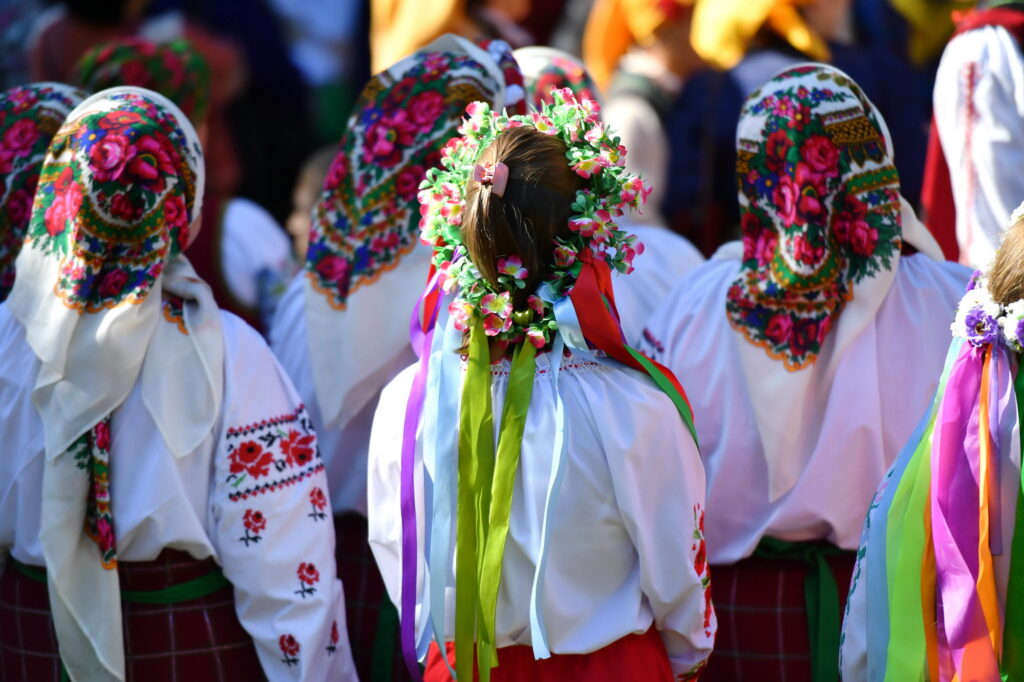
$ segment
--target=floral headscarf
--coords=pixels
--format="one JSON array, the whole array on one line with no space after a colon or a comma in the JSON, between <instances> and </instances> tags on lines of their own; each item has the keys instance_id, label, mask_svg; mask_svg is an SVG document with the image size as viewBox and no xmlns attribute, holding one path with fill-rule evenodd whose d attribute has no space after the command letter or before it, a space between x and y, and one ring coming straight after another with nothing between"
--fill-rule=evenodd
<instances>
[{"instance_id":1,"label":"floral headscarf","mask_svg":"<svg viewBox=\"0 0 1024 682\"><path fill-rule=\"evenodd\" d=\"M918 234L917 220L900 194L898 175L891 159L892 144L884 120L858 86L840 70L817 64L787 68L746 99L737 130L737 171L743 235L743 253L738 275L727 291L725 313L742 340L738 345L740 364L754 410L767 466L771 501L792 489L811 455L825 406L819 398L823 386L828 386L847 348L874 320L896 277L904 224Z\"/></svg>"},{"instance_id":2,"label":"floral headscarf","mask_svg":"<svg viewBox=\"0 0 1024 682\"><path fill-rule=\"evenodd\" d=\"M10 89L0 95L0 303L6 299L15 279L15 260L19 252L27 230L35 191L44 157L51 140L70 111L86 96L84 92L59 83L37 83Z\"/></svg>"},{"instance_id":3,"label":"floral headscarf","mask_svg":"<svg viewBox=\"0 0 1024 682\"><path fill-rule=\"evenodd\" d=\"M533 46L518 49L513 53L522 70L528 103L538 110L545 104L554 104L553 91L568 88L580 99L599 101L597 86L591 78L581 61L569 53L549 47Z\"/></svg>"},{"instance_id":4,"label":"floral headscarf","mask_svg":"<svg viewBox=\"0 0 1024 682\"><path fill-rule=\"evenodd\" d=\"M505 75L494 71L503 64L476 46L450 36L435 43L374 77L363 91L349 122L339 151L328 172L323 191L314 209L306 267L308 279L334 309L343 310L350 295L363 284L372 282L393 266L417 244L419 218L418 189L428 169L439 166L443 146L455 133L467 104L477 100L505 103ZM507 44L491 41L498 54L512 60Z\"/></svg>"},{"instance_id":5,"label":"floral headscarf","mask_svg":"<svg viewBox=\"0 0 1024 682\"><path fill-rule=\"evenodd\" d=\"M179 39L163 44L157 44L140 38L132 37L98 45L83 55L74 68L73 81L91 93L117 86L134 86L156 91L176 103L191 121L198 123L204 119L208 108L210 71L206 61L187 40Z\"/></svg>"},{"instance_id":6,"label":"floral headscarf","mask_svg":"<svg viewBox=\"0 0 1024 682\"><path fill-rule=\"evenodd\" d=\"M418 245L420 213L417 193L428 169L440 163L442 149L456 133L468 104L482 99L500 110L521 111L525 101L519 73L507 44L494 40L484 48L458 36L446 35L371 79L357 103L313 214L305 271L305 305L311 364L319 410L326 426L342 429L383 387L395 366L408 364L409 342L405 322L427 280L430 250ZM381 324L366 324L372 318Z\"/></svg>"},{"instance_id":7,"label":"floral headscarf","mask_svg":"<svg viewBox=\"0 0 1024 682\"><path fill-rule=\"evenodd\" d=\"M891 160L883 121L858 86L841 72L822 66L802 66L783 72L746 100L737 134L737 167L744 251L742 269L728 296L727 311L733 326L792 371L814 363L839 314L858 289L878 280L887 290L901 248L901 210L898 174Z\"/></svg>"},{"instance_id":8,"label":"floral headscarf","mask_svg":"<svg viewBox=\"0 0 1024 682\"><path fill-rule=\"evenodd\" d=\"M25 329L26 339L40 363L32 398L44 425L46 463L42 485L41 543L48 573L50 599L63 661L74 679L124 679L124 656L114 528L115 503L110 495L110 417L140 379L143 402L172 453L180 457L194 450L210 431L219 415L222 390L223 345L217 308L210 293L181 253L189 241L189 228L200 214L204 179L201 149L194 129L181 111L158 93L127 87L103 91L85 100L71 112L52 141L41 170L26 241L17 259L18 275L6 305Z\"/></svg>"}]
</instances>

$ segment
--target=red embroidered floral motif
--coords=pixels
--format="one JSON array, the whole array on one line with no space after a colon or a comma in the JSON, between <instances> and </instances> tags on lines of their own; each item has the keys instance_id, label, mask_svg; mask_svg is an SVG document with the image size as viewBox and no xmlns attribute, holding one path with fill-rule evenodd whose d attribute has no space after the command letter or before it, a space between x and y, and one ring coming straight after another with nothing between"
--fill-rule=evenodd
<instances>
[{"instance_id":1,"label":"red embroidered floral motif","mask_svg":"<svg viewBox=\"0 0 1024 682\"><path fill-rule=\"evenodd\" d=\"M288 466L303 466L309 463L313 458L315 454L315 434L301 435L299 431L295 430L290 430L287 438L282 440L280 444L282 452Z\"/></svg>"},{"instance_id":2,"label":"red embroidered floral motif","mask_svg":"<svg viewBox=\"0 0 1024 682\"><path fill-rule=\"evenodd\" d=\"M300 645L292 634L286 634L279 637L279 646L284 656L283 661L287 666L298 665L298 654L300 650Z\"/></svg>"},{"instance_id":3,"label":"red embroidered floral motif","mask_svg":"<svg viewBox=\"0 0 1024 682\"><path fill-rule=\"evenodd\" d=\"M245 535L238 539L248 546L250 542L257 543L263 538L260 534L267 526L267 518L258 510L247 509L244 513L243 518L243 522L245 529Z\"/></svg>"},{"instance_id":4,"label":"red embroidered floral motif","mask_svg":"<svg viewBox=\"0 0 1024 682\"><path fill-rule=\"evenodd\" d=\"M310 500L313 510L308 516L312 517L316 521L326 519L326 510L328 506L327 498L323 490L318 487L314 487L310 494Z\"/></svg>"},{"instance_id":5,"label":"red embroidered floral motif","mask_svg":"<svg viewBox=\"0 0 1024 682\"><path fill-rule=\"evenodd\" d=\"M247 441L242 443L229 454L231 474L239 474L245 472L255 478L259 478L269 473L269 468L273 461L273 453L265 450L256 441Z\"/></svg>"},{"instance_id":6,"label":"red embroidered floral motif","mask_svg":"<svg viewBox=\"0 0 1024 682\"><path fill-rule=\"evenodd\" d=\"M315 594L316 590L314 586L320 579L320 574L313 563L306 563L304 562L299 564L296 572L297 576L300 581L300 589L294 592L300 595L303 599L308 595Z\"/></svg>"},{"instance_id":7,"label":"red embroidered floral motif","mask_svg":"<svg viewBox=\"0 0 1024 682\"><path fill-rule=\"evenodd\" d=\"M337 627L337 621L333 621L330 636L330 642L326 649L329 655L333 655L336 651L339 640L339 635Z\"/></svg>"},{"instance_id":8,"label":"red embroidered floral motif","mask_svg":"<svg viewBox=\"0 0 1024 682\"><path fill-rule=\"evenodd\" d=\"M705 606L703 626L707 637L712 637L711 622L714 614L714 610L711 597L711 580L706 555L706 545L704 537L704 510L700 504L695 504L694 511L695 528L692 535L693 541L691 548L695 553L694 564L694 569L700 580L704 590Z\"/></svg>"}]
</instances>

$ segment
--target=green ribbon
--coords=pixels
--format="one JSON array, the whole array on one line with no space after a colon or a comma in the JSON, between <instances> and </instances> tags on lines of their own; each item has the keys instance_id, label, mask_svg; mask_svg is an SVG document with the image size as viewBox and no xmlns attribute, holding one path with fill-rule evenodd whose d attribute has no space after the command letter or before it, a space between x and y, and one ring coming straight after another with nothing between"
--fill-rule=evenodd
<instances>
[{"instance_id":1,"label":"green ribbon","mask_svg":"<svg viewBox=\"0 0 1024 682\"><path fill-rule=\"evenodd\" d=\"M1024 571L1017 564L1024 559L1024 467L1022 467L1022 481L1018 490L1011 555L1011 567L1007 592L1003 639L1003 654L1001 664L1002 680L1024 680ZM1024 370L1020 365L1014 383L1018 414L1018 427L1024 430ZM1024 431L1021 432L1022 460L1024 460Z\"/></svg>"},{"instance_id":2,"label":"green ribbon","mask_svg":"<svg viewBox=\"0 0 1024 682\"><path fill-rule=\"evenodd\" d=\"M493 467L493 414L491 405L489 347L479 316L474 316L469 335L467 365L460 405L457 498L456 544L456 583L455 636L456 674L459 680L473 680L474 647L477 621L482 611L479 599L478 568L481 563L488 515L479 513L484 501L481 482L486 474L489 480ZM489 485L486 502L489 507Z\"/></svg>"},{"instance_id":3,"label":"green ribbon","mask_svg":"<svg viewBox=\"0 0 1024 682\"><path fill-rule=\"evenodd\" d=\"M470 328L467 368L460 405L456 563L456 673L459 679L472 680L474 642L480 682L489 682L491 669L497 664L496 611L504 548L508 533L514 486L536 370L536 347L525 341L515 348L503 410L495 456L489 345L481 323L477 317Z\"/></svg>"},{"instance_id":4,"label":"green ribbon","mask_svg":"<svg viewBox=\"0 0 1024 682\"><path fill-rule=\"evenodd\" d=\"M171 605L200 598L213 593L231 584L224 576L219 568L215 568L208 573L198 578L180 583L158 590L147 591L121 590L122 601L135 604L164 605ZM23 564L13 559L13 566L26 577L42 584L47 584L47 576L44 570Z\"/></svg>"},{"instance_id":5,"label":"green ribbon","mask_svg":"<svg viewBox=\"0 0 1024 682\"><path fill-rule=\"evenodd\" d=\"M753 553L754 557L775 560L791 560L803 562L808 568L804 583L804 595L808 621L812 678L814 682L835 682L838 678L840 623L839 593L833 574L826 560L828 556L854 556L855 552L839 549L833 545L821 543L792 543L765 536Z\"/></svg>"}]
</instances>

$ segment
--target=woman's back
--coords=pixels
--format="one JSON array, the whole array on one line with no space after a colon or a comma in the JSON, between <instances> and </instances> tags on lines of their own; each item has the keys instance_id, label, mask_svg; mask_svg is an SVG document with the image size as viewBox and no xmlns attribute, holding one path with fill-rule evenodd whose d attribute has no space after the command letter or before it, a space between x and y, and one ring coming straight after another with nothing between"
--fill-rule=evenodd
<instances>
[{"instance_id":1,"label":"woman's back","mask_svg":"<svg viewBox=\"0 0 1024 682\"><path fill-rule=\"evenodd\" d=\"M589 653L632 633L644 633L657 621L675 669L687 669L705 659L712 643L709 581L702 538L704 473L695 444L668 399L649 379L633 371L585 356L564 356L554 387L549 356L539 355L516 476L498 600L496 632L497 646L530 645L530 595L541 544L542 524L558 424L554 410L556 391L565 406L566 463L560 496L553 511L549 555L543 582L543 612L553 653ZM398 602L401 531L398 515L402 422L416 367L411 367L398 376L382 393L370 447L369 503L372 510L370 540L390 594ZM491 367L494 424L499 424L510 375L510 362L505 360ZM454 569L447 577L448 613L454 613ZM451 621L443 638L449 641L455 637Z\"/></svg>"}]
</instances>

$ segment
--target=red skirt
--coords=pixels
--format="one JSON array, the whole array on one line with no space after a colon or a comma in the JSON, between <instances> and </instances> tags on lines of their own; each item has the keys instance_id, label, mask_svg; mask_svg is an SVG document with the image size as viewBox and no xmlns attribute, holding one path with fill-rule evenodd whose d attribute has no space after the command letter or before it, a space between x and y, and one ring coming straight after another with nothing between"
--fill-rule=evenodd
<instances>
[{"instance_id":1,"label":"red skirt","mask_svg":"<svg viewBox=\"0 0 1024 682\"><path fill-rule=\"evenodd\" d=\"M716 643L702 680L706 682L741 682L745 680L799 682L811 682L810 641L804 591L804 581L809 569L806 564L798 560L770 559L752 557L731 565L711 565L714 593L713 599L718 625ZM844 611L855 559L851 553L826 558L836 582L840 604L840 616Z\"/></svg>"},{"instance_id":2,"label":"red skirt","mask_svg":"<svg viewBox=\"0 0 1024 682\"><path fill-rule=\"evenodd\" d=\"M547 659L535 660L531 646L511 646L498 648L498 666L491 671L492 682L564 682L574 680L590 682L672 682L673 677L663 642L654 627L641 635L631 634L616 641L603 648L589 654L559 654ZM428 655L423 682L451 682L452 679L436 645L432 644ZM455 667L454 643L447 643L448 660ZM479 679L474 673L474 682Z\"/></svg>"},{"instance_id":3,"label":"red skirt","mask_svg":"<svg viewBox=\"0 0 1024 682\"><path fill-rule=\"evenodd\" d=\"M122 602L127 679L151 682L197 682L201 680L263 680L264 676L252 640L237 618L232 587L228 585L206 596L169 605L156 605ZM9 561L0 579L0 680L57 681L61 679L61 668L46 584L26 576ZM154 562L121 562L118 567L121 589L128 591L157 591L207 575L217 567L212 560L198 561L181 551L165 550Z\"/></svg>"},{"instance_id":4,"label":"red skirt","mask_svg":"<svg viewBox=\"0 0 1024 682\"><path fill-rule=\"evenodd\" d=\"M411 679L401 654L398 615L388 596L368 543L367 519L358 513L351 512L335 517L337 571L345 592L346 621L353 658L360 680L379 682L405 682Z\"/></svg>"}]
</instances>

